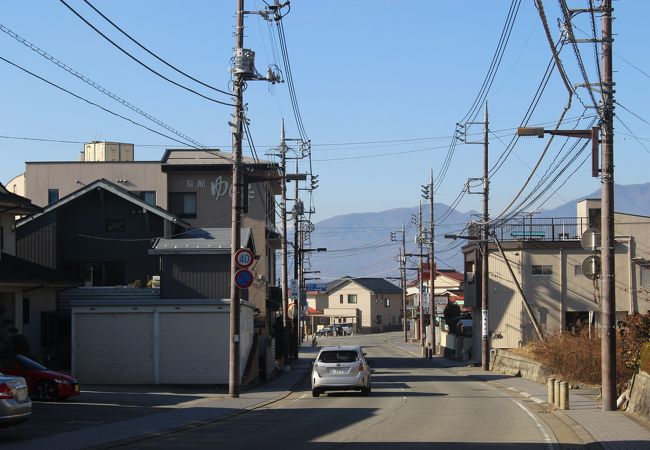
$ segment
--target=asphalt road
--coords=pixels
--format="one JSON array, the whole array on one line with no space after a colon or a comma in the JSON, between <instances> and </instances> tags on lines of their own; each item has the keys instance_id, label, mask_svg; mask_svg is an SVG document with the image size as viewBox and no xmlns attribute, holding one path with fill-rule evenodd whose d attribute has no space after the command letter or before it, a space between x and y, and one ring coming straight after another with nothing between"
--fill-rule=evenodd
<instances>
[{"instance_id":1,"label":"asphalt road","mask_svg":"<svg viewBox=\"0 0 650 450\"><path fill-rule=\"evenodd\" d=\"M504 449L513 448L526 450L558 448L555 436L548 424L555 426L541 411L535 412L536 405L506 389L462 375L453 369L431 367L430 362L409 356L385 342L385 335L319 339L321 346L332 343L364 345L373 373L373 392L368 398L354 392L328 393L313 399L308 381L295 393L283 400L258 410L210 424L131 443L119 448L138 449L204 448L251 449L271 448L292 449ZM565 444L577 441L565 425L555 423ZM491 375L495 380L501 376Z\"/></svg>"}]
</instances>

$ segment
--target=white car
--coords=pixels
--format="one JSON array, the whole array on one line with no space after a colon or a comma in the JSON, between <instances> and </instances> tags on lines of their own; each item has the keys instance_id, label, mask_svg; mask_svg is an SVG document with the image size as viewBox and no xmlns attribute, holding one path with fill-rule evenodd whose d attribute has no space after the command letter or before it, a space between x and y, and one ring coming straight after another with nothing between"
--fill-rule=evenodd
<instances>
[{"instance_id":1,"label":"white car","mask_svg":"<svg viewBox=\"0 0 650 450\"><path fill-rule=\"evenodd\" d=\"M20 377L4 375L0 372L0 427L5 427L24 422L30 418L32 411L32 404L28 394L28 386L24 378Z\"/></svg>"},{"instance_id":2,"label":"white car","mask_svg":"<svg viewBox=\"0 0 650 450\"><path fill-rule=\"evenodd\" d=\"M322 347L313 365L311 378L312 394L315 398L327 391L350 390L357 390L367 396L371 391L371 371L360 346L337 346L335 347Z\"/></svg>"}]
</instances>

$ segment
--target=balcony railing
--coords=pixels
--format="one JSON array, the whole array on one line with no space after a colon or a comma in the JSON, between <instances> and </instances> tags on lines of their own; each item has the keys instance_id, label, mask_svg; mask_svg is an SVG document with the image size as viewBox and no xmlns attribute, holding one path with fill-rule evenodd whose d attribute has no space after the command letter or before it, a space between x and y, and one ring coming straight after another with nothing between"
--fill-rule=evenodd
<instances>
[{"instance_id":1,"label":"balcony railing","mask_svg":"<svg viewBox=\"0 0 650 450\"><path fill-rule=\"evenodd\" d=\"M556 241L579 240L582 234L590 225L587 218L566 217L554 218L533 218L528 217L512 219L499 224L491 228L490 232L495 234L500 241ZM472 224L469 228L472 235L480 236L478 224Z\"/></svg>"}]
</instances>

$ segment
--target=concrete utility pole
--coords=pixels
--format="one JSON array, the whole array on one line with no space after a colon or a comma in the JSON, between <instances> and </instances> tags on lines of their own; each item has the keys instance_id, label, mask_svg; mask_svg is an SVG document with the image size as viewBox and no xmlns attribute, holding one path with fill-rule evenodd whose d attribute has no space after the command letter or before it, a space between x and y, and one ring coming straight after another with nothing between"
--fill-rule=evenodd
<instances>
[{"instance_id":1,"label":"concrete utility pole","mask_svg":"<svg viewBox=\"0 0 650 450\"><path fill-rule=\"evenodd\" d=\"M297 359L300 343L299 332L300 310L300 304L301 286L299 274L299 269L302 255L300 241L300 233L299 229L300 223L300 217L302 213L302 203L299 199L299 184L297 180L295 186L294 219L294 279L297 280L298 292L295 302L294 312L297 316L292 323L294 341L292 355L293 359ZM298 172L298 161L296 158L296 175Z\"/></svg>"},{"instance_id":2,"label":"concrete utility pole","mask_svg":"<svg viewBox=\"0 0 650 450\"><path fill-rule=\"evenodd\" d=\"M613 40L612 25L612 9L611 0L602 0L602 57L601 61L602 83L602 127L601 134L602 138L601 157L602 164L601 179L601 231L602 235L601 242L602 297L601 311L602 321L601 355L602 359L602 411L616 411L616 327L615 312L616 308L615 289L615 250L614 227L614 137L613 123L614 111L614 89L612 59L612 44Z\"/></svg>"},{"instance_id":3,"label":"concrete utility pole","mask_svg":"<svg viewBox=\"0 0 650 450\"><path fill-rule=\"evenodd\" d=\"M482 367L485 371L489 371L489 315L488 311L489 295L488 287L489 283L488 261L489 257L488 248L489 226L489 212L488 208L489 204L489 179L488 175L489 169L488 165L489 147L489 136L488 107L487 100L485 104L484 125L484 153L483 194L483 214L481 232L482 261L481 292L482 313L481 317L482 321L481 331L482 329L481 353Z\"/></svg>"},{"instance_id":4,"label":"concrete utility pole","mask_svg":"<svg viewBox=\"0 0 650 450\"><path fill-rule=\"evenodd\" d=\"M235 282L235 276L237 269L235 254L240 247L241 231L241 204L240 193L242 182L240 170L242 163L242 134L243 112L243 93L245 81L243 72L235 70L233 83L234 109L232 128L233 156L232 171L232 219L231 242L231 265L230 314L229 381L229 396L234 397L239 397L240 373L239 367L240 353L240 291ZM235 33L235 53L243 52L244 36L243 30L244 26L244 0L237 0L237 10L236 17L237 23Z\"/></svg>"},{"instance_id":5,"label":"concrete utility pole","mask_svg":"<svg viewBox=\"0 0 650 450\"><path fill-rule=\"evenodd\" d=\"M430 183L425 191L429 201L430 224L429 235L429 249L428 253L429 267L429 310L431 329L431 356L436 355L436 342L435 321L436 323L435 287L436 267L434 259L434 209L433 186L433 170L430 171Z\"/></svg>"},{"instance_id":6,"label":"concrete utility pole","mask_svg":"<svg viewBox=\"0 0 650 450\"><path fill-rule=\"evenodd\" d=\"M422 200L420 201L419 209L418 232L419 251L420 261L420 269L418 270L419 286L419 294L420 298L419 307L419 315L420 337L421 352L422 356L426 356L426 335L424 327L424 296L423 269L423 216Z\"/></svg>"},{"instance_id":7,"label":"concrete utility pole","mask_svg":"<svg viewBox=\"0 0 650 450\"><path fill-rule=\"evenodd\" d=\"M402 249L400 259L400 264L402 283L402 297L403 317L403 321L404 341L408 342L407 312L407 303L406 299L407 295L406 261L406 236L405 225L403 225L402 230Z\"/></svg>"},{"instance_id":8,"label":"concrete utility pole","mask_svg":"<svg viewBox=\"0 0 650 450\"><path fill-rule=\"evenodd\" d=\"M282 289L282 313L283 335L284 339L283 346L283 354L285 358L289 355L287 338L288 332L287 322L288 306L288 284L287 255L288 251L287 244L287 199L286 158L287 148L285 138L284 121L282 118L281 133L281 137L279 151L281 158L281 212L282 228L281 251L282 255L281 259Z\"/></svg>"}]
</instances>

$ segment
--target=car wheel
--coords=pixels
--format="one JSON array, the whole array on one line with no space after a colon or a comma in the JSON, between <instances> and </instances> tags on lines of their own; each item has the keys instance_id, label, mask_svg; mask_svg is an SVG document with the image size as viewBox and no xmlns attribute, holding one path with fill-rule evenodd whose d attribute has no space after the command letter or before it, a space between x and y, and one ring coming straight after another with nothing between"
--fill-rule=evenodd
<instances>
[{"instance_id":1,"label":"car wheel","mask_svg":"<svg viewBox=\"0 0 650 450\"><path fill-rule=\"evenodd\" d=\"M321 392L317 389L316 388L312 389L312 396L315 397L319 397L320 393Z\"/></svg>"},{"instance_id":2,"label":"car wheel","mask_svg":"<svg viewBox=\"0 0 650 450\"><path fill-rule=\"evenodd\" d=\"M35 389L35 396L37 400L44 401L52 401L57 400L57 390L56 386L53 382L49 381L42 381L38 383Z\"/></svg>"},{"instance_id":3,"label":"car wheel","mask_svg":"<svg viewBox=\"0 0 650 450\"><path fill-rule=\"evenodd\" d=\"M367 396L371 393L371 387L365 387L364 389L363 387L361 391L362 395Z\"/></svg>"}]
</instances>

